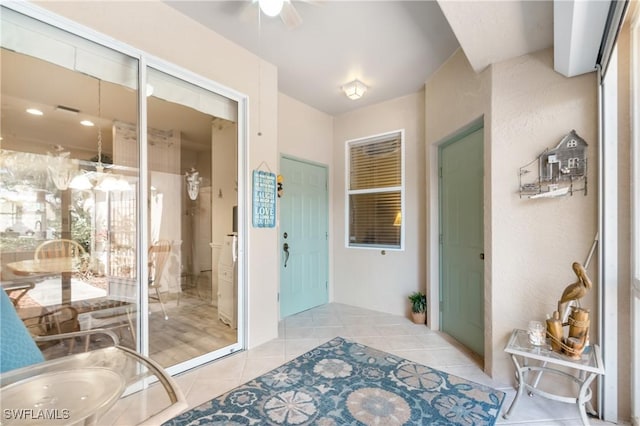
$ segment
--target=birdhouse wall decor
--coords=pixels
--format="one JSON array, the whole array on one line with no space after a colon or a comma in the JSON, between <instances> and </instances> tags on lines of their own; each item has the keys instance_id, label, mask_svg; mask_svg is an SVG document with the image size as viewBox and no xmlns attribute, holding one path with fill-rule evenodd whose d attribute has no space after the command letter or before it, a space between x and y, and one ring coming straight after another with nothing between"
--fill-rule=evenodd
<instances>
[{"instance_id":1,"label":"birdhouse wall decor","mask_svg":"<svg viewBox=\"0 0 640 426\"><path fill-rule=\"evenodd\" d=\"M588 144L572 129L553 149L547 149L539 155L536 159L519 169L519 191L520 197L527 197L531 199L542 198L549 198L568 195L581 191L587 196L587 150Z\"/></svg>"}]
</instances>

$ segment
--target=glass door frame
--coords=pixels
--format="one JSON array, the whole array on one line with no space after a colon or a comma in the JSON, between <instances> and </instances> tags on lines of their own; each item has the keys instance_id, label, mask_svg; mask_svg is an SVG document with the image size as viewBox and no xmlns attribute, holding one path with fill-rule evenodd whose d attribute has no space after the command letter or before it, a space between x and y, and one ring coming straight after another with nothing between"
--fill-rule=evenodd
<instances>
[{"instance_id":1,"label":"glass door frame","mask_svg":"<svg viewBox=\"0 0 640 426\"><path fill-rule=\"evenodd\" d=\"M105 47L138 60L138 167L139 171L138 200L148 200L148 172L147 132L142 130L147 128L147 100L145 88L147 84L147 67L153 68L235 101L238 106L237 117L238 139L237 144L238 200L238 322L236 343L167 368L169 374L176 374L229 354L246 348L246 283L247 269L246 262L247 244L246 207L248 202L246 187L247 154L248 146L248 113L249 101L247 95L222 85L179 66L154 56L38 6L27 2L6 2L0 7L9 9ZM149 355L149 316L141 314L148 311L148 286L141 284L148 282L148 256L146 248L148 239L148 206L146 202L139 202L138 215L137 261L138 295L137 350L144 355Z\"/></svg>"}]
</instances>

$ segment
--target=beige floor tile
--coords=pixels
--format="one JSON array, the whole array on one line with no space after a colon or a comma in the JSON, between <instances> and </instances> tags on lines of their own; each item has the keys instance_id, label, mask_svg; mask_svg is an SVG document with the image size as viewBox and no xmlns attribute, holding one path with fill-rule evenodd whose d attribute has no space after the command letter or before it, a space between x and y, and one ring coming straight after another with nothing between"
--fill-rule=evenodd
<instances>
[{"instance_id":1,"label":"beige floor tile","mask_svg":"<svg viewBox=\"0 0 640 426\"><path fill-rule=\"evenodd\" d=\"M410 322L407 318L376 312L341 304L328 304L292 316L279 323L279 338L247 351L234 354L179 375L175 379L185 394L190 408L197 406L271 370L329 340L336 335L420 363L475 382L492 386L508 393L502 411L507 410L515 394L512 383L497 383L482 371L481 360L467 351L447 335ZM509 421L501 417L496 424L503 425L555 426L576 426L580 424L577 408L571 405L548 401L539 397L531 398L524 395ZM147 401L151 392L147 389L145 399L138 396L122 399L100 420L99 425L120 425L139 416L152 407ZM591 418L591 425L603 425L608 424Z\"/></svg>"}]
</instances>

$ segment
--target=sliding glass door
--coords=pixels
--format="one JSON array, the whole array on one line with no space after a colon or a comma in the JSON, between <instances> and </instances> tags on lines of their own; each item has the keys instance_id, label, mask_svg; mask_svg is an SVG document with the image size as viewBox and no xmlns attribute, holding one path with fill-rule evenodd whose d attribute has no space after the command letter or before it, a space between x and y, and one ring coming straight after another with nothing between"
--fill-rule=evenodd
<instances>
[{"instance_id":1,"label":"sliding glass door","mask_svg":"<svg viewBox=\"0 0 640 426\"><path fill-rule=\"evenodd\" d=\"M147 148L147 171L150 202L147 251L149 256L149 355L165 367L188 361L237 343L237 277L233 277L237 244L225 246L224 242L238 238L233 216L238 202L237 173L238 143L237 102L151 67L147 71L147 109L148 113ZM231 282L231 291L227 292L227 282ZM230 268L224 263L231 259Z\"/></svg>"},{"instance_id":2,"label":"sliding glass door","mask_svg":"<svg viewBox=\"0 0 640 426\"><path fill-rule=\"evenodd\" d=\"M95 34L85 34L71 25L62 29L23 14L20 6L2 7L1 40L0 215L0 266L2 287L33 334L48 334L84 329L107 328L117 333L121 344L143 352L174 373L241 348L242 327L237 276L238 254L237 210L242 197L238 197L241 115L244 98L201 78ZM70 350L61 343L42 348L49 357L63 356ZM88 340L74 349L88 349L105 343L99 340Z\"/></svg>"},{"instance_id":3,"label":"sliding glass door","mask_svg":"<svg viewBox=\"0 0 640 426\"><path fill-rule=\"evenodd\" d=\"M138 145L114 162L113 127L115 122L123 121L137 127L138 96L137 92L138 60L132 57L15 12L2 9L1 90L2 100L0 210L0 251L2 258L2 285L13 301L17 311L33 334L52 334L80 329L109 328L118 331L123 346L137 348L136 336L138 304L136 280L139 275L136 266L138 231ZM46 349L52 357L67 350L54 343ZM98 343L82 342L87 347ZM118 204L127 208L115 210Z\"/></svg>"}]
</instances>

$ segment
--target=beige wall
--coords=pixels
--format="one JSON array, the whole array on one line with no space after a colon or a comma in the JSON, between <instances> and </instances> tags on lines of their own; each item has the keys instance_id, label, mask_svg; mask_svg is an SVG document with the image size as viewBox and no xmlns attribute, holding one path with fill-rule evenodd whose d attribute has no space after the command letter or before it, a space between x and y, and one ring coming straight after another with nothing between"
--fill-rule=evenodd
<instances>
[{"instance_id":1,"label":"beige wall","mask_svg":"<svg viewBox=\"0 0 640 426\"><path fill-rule=\"evenodd\" d=\"M597 102L595 73L571 78L567 78L553 71L553 50L549 49L492 66L492 110L490 147L492 168L491 190L492 198L491 226L493 315L491 341L494 351L491 362L494 377L506 380L512 375L511 362L501 350L513 327L526 328L528 321L534 319L544 320L547 314L552 313L566 285L577 280L570 266L573 261L584 262L597 231ZM588 193L554 199L529 200L518 198L517 168L536 158L544 149L554 147L572 128L588 142ZM591 291L581 303L591 310L593 323L592 336L596 335L597 316L596 291ZM593 261L588 271L596 289L597 264Z\"/></svg>"},{"instance_id":2,"label":"beige wall","mask_svg":"<svg viewBox=\"0 0 640 426\"><path fill-rule=\"evenodd\" d=\"M333 164L333 117L281 93L278 96L278 147L281 154L307 160L329 166Z\"/></svg>"},{"instance_id":3,"label":"beige wall","mask_svg":"<svg viewBox=\"0 0 640 426\"><path fill-rule=\"evenodd\" d=\"M263 62L260 68L256 56L232 43L198 23L186 17L163 3L154 1L136 2L40 2L40 6L129 45L142 50L249 96L249 116L256 119L249 120L248 139L248 167L245 178L249 186L251 170L257 168L263 161L274 166L278 163L277 132L277 70L273 65ZM277 235L275 229L258 229L250 227L249 212L245 221L248 231L247 246L248 298L248 346L252 347L277 337L278 313L277 309L278 269ZM245 195L247 205L250 209L249 189ZM259 87L261 102L257 102ZM261 69L260 84L257 76Z\"/></svg>"},{"instance_id":4,"label":"beige wall","mask_svg":"<svg viewBox=\"0 0 640 426\"><path fill-rule=\"evenodd\" d=\"M546 50L494 65L479 75L474 75L462 53L458 52L426 85L427 142L430 147L430 168L437 159L437 151L433 148L479 117L484 116L485 133L485 369L498 380L508 382L512 376L512 365L502 350L513 327L526 328L528 320L543 319L552 311L565 286L576 280L571 268L572 260L584 261L596 232L597 202L596 164L597 130L595 78L593 74L568 79L553 71L552 50ZM544 149L552 147L573 128L589 143L589 193L559 199L539 200L521 199L518 195L518 168L535 159ZM437 222L437 187L431 186L429 213L432 225ZM595 311L593 292L585 299L585 305ZM438 288L437 276L430 275L430 288ZM437 258L436 245L429 260L429 269ZM594 279L597 272L593 262L588 271Z\"/></svg>"},{"instance_id":5,"label":"beige wall","mask_svg":"<svg viewBox=\"0 0 640 426\"><path fill-rule=\"evenodd\" d=\"M367 107L336 117L334 135L334 183L333 190L334 238L332 243L334 266L334 301L394 314L408 315L409 309L408 295L412 292L425 289L425 226L424 207L425 203L424 150L424 91L416 93ZM400 129L405 129L405 216L403 220L406 227L404 251L386 251L386 255L382 255L380 250L347 249L345 243L345 141Z\"/></svg>"},{"instance_id":6,"label":"beige wall","mask_svg":"<svg viewBox=\"0 0 640 426\"><path fill-rule=\"evenodd\" d=\"M427 178L432 180L427 203L427 214L431 229L437 229L437 187L436 181L437 146L480 118L484 118L485 154L485 369L499 382L512 383L513 366L502 350L513 327L526 328L528 320L542 319L551 312L566 285L576 280L570 266L573 261L584 262L597 230L597 93L595 72L568 79L554 71L552 50L548 49L493 65L480 74L475 74L460 50L426 84L426 104ZM572 128L588 142L588 193L554 199L529 200L518 197L518 168L533 160L546 148L552 147ZM431 294L437 294L437 235L427 232L428 248L427 267L430 272L428 284ZM619 375L619 418L629 418L628 379L621 368ZM591 339L597 337L597 290L593 289L582 302L592 313ZM628 244L628 195L624 195L620 205L621 247ZM621 295L628 291L628 247L620 250L621 280ZM621 335L628 336L628 301L620 301ZM619 362L628 365L628 339L620 339ZM623 165L619 176L623 193L628 191L628 165ZM588 271L597 289L597 263L594 259ZM620 159L628 158L628 143L621 142ZM619 90L628 90L628 83ZM430 320L437 326L437 317Z\"/></svg>"},{"instance_id":7,"label":"beige wall","mask_svg":"<svg viewBox=\"0 0 640 426\"><path fill-rule=\"evenodd\" d=\"M490 69L480 74L475 73L461 50L458 50L425 85L425 142L426 166L425 173L427 184L426 218L428 225L426 231L427 271L428 325L435 330L439 329L439 273L438 164L438 146L454 137L471 125L483 120L490 121ZM490 151L485 141L484 158L484 187L485 203L484 210L485 222L491 214L491 192L488 186L491 175ZM490 300L490 283L491 246L485 243L485 298ZM484 125L484 141L490 140L491 126ZM485 230L484 241L490 241L490 228ZM491 312L487 309L484 315L490 319ZM487 355L490 348L484 348Z\"/></svg>"},{"instance_id":8,"label":"beige wall","mask_svg":"<svg viewBox=\"0 0 640 426\"><path fill-rule=\"evenodd\" d=\"M329 264L329 301L332 301L333 285L332 279L333 259L331 252L331 243L333 236L334 213L332 215L334 203L332 199L334 174L333 143L333 132L334 118L329 115L281 93L278 96L278 146L280 155L326 166L328 175L329 206L328 204L329 250L328 258ZM284 189L285 197L287 187L286 176L284 176Z\"/></svg>"}]
</instances>

